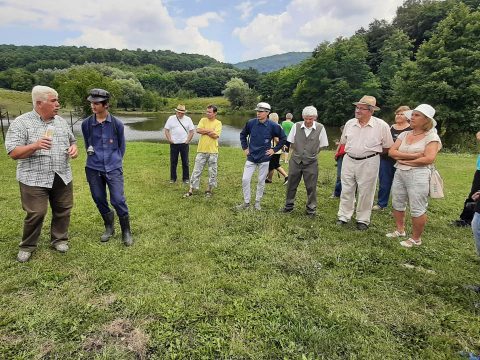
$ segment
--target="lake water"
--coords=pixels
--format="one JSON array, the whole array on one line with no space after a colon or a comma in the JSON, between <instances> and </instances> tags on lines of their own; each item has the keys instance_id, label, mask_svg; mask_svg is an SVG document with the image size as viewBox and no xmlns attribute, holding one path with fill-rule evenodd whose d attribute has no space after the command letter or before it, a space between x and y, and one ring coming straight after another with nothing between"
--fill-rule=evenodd
<instances>
[{"instance_id":1,"label":"lake water","mask_svg":"<svg viewBox=\"0 0 480 360\"><path fill-rule=\"evenodd\" d=\"M156 114L153 116L142 116L122 115L117 117L125 123L125 134L127 141L151 141L166 142L163 129L169 114ZM240 147L239 134L245 124L250 118L248 115L227 115L217 116L222 123L222 133L219 139L219 145L223 146ZM328 127L327 125L326 129L330 144L330 148L335 148L334 141L340 137L340 130L335 127ZM194 124L197 125L199 121L205 115L199 114L189 114ZM74 124L74 131L76 135L81 134L80 125L80 121ZM195 133L192 143L198 143L200 135ZM69 120L69 117L64 118Z\"/></svg>"}]
</instances>

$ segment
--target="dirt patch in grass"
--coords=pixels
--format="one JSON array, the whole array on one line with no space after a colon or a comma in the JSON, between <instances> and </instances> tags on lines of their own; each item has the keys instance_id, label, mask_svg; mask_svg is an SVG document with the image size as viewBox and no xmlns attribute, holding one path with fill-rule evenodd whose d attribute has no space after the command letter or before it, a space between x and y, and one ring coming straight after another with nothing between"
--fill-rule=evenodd
<instances>
[{"instance_id":1,"label":"dirt patch in grass","mask_svg":"<svg viewBox=\"0 0 480 360\"><path fill-rule=\"evenodd\" d=\"M99 351L109 345L115 345L123 348L135 354L138 359L146 359L148 340L149 342L149 336L140 329L133 326L133 325L129 320L123 319L117 319L106 325L100 335L94 335L86 339L83 346L84 350L91 352Z\"/></svg>"}]
</instances>

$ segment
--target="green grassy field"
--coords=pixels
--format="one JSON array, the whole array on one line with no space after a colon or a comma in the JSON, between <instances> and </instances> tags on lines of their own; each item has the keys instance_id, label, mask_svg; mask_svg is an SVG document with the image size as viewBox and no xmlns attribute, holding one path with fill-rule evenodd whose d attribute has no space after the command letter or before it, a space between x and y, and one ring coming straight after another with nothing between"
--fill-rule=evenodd
<instances>
[{"instance_id":1,"label":"green grassy field","mask_svg":"<svg viewBox=\"0 0 480 360\"><path fill-rule=\"evenodd\" d=\"M212 199L199 194L184 200L184 185L169 185L169 147L157 143L128 143L125 164L126 191L136 243L130 248L122 247L118 229L114 239L103 245L99 240L103 225L90 196L84 173L85 153L73 161L75 200L70 229L71 249L67 254L55 253L48 246L48 220L42 234L40 246L29 263L21 264L15 261L24 215L20 205L18 185L15 179L15 163L2 151L0 239L0 359L183 359L319 359L405 359L409 358L446 359L458 358L461 351L480 352L480 296L463 287L480 282L479 261L475 254L471 230L451 227L447 224L458 216L474 172L475 156L444 154L439 156L438 167L446 182L446 199L431 201L428 221L421 248L405 249L383 235L394 228L389 211L374 213L369 231L357 232L352 225L344 229L334 225L339 200L329 198L336 177L332 151L321 153L318 216L311 220L304 215L305 191L300 185L296 210L287 215L277 213L284 201L285 189L277 177L267 187L261 212L235 213L231 208L242 201L241 180L244 158L240 149L221 148L219 163L219 187ZM191 148L191 164L196 152Z\"/></svg>"},{"instance_id":2,"label":"green grassy field","mask_svg":"<svg viewBox=\"0 0 480 360\"><path fill-rule=\"evenodd\" d=\"M32 110L31 92L23 92L11 90L4 89L0 88L0 110L4 119L6 119L6 111L10 112L9 113L10 120L12 120L21 113L24 113Z\"/></svg>"}]
</instances>

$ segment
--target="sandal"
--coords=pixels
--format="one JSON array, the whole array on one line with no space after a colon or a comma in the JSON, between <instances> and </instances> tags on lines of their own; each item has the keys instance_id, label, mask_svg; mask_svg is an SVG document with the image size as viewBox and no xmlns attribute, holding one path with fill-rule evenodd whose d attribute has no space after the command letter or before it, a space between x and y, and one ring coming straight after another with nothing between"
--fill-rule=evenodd
<instances>
[{"instance_id":1,"label":"sandal","mask_svg":"<svg viewBox=\"0 0 480 360\"><path fill-rule=\"evenodd\" d=\"M405 231L402 233L397 230L394 231L386 234L386 237L391 238L404 237L406 236L406 232Z\"/></svg>"},{"instance_id":2,"label":"sandal","mask_svg":"<svg viewBox=\"0 0 480 360\"><path fill-rule=\"evenodd\" d=\"M421 239L417 240L417 241L411 238L407 239L409 240L402 241L401 240L400 245L407 248L410 248L414 246L420 246L422 242Z\"/></svg>"},{"instance_id":3,"label":"sandal","mask_svg":"<svg viewBox=\"0 0 480 360\"><path fill-rule=\"evenodd\" d=\"M193 194L193 193L189 191L190 192L185 193L183 196L183 198L191 197Z\"/></svg>"}]
</instances>

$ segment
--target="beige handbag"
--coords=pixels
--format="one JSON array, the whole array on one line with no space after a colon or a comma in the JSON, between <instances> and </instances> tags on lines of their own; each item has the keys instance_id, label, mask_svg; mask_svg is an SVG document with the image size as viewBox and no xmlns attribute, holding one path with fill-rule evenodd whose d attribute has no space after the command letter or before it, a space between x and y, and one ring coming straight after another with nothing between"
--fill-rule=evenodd
<instances>
[{"instance_id":1,"label":"beige handbag","mask_svg":"<svg viewBox=\"0 0 480 360\"><path fill-rule=\"evenodd\" d=\"M430 184L429 191L429 195L430 197L435 199L444 198L444 188L443 179L442 179L440 174L433 164L432 164L431 168L431 172L429 186Z\"/></svg>"}]
</instances>

